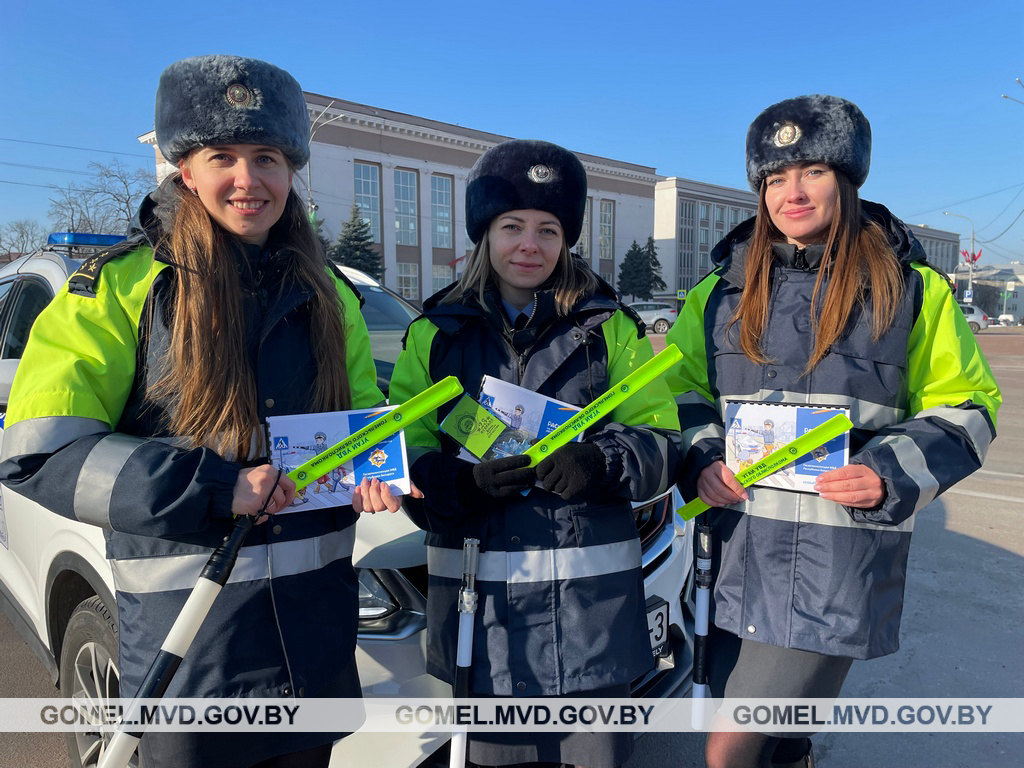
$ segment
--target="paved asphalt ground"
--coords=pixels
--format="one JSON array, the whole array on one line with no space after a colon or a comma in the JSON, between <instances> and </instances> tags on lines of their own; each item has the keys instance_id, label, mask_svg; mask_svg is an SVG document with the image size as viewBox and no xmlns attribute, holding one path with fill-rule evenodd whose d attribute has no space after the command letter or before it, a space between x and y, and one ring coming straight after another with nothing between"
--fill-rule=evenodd
<instances>
[{"instance_id":1,"label":"paved asphalt ground","mask_svg":"<svg viewBox=\"0 0 1024 768\"><path fill-rule=\"evenodd\" d=\"M999 434L982 469L918 514L910 560L901 650L890 657L854 664L843 694L854 697L1024 697L1024 656L1021 651L1024 628L1024 336L1024 328L990 328L978 337L1003 391L1004 401L999 417ZM814 739L818 768L919 768L983 766L1015 768L1024 764L1024 734L832 733ZM0 618L0 697L46 697L55 694L42 667L5 618ZM703 734L652 734L642 739L627 768L697 767L703 765ZM5 734L0 739L0 768L68 768L63 735ZM663 337L654 337L656 349L664 346Z\"/></svg>"}]
</instances>

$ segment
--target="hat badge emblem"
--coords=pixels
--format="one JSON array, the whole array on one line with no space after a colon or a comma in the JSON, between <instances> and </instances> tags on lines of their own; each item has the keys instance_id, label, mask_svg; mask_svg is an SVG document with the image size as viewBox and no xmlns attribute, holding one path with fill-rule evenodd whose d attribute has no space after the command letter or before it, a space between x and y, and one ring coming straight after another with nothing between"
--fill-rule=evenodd
<instances>
[{"instance_id":1,"label":"hat badge emblem","mask_svg":"<svg viewBox=\"0 0 1024 768\"><path fill-rule=\"evenodd\" d=\"M775 133L772 140L776 147L782 148L790 146L796 143L802 135L799 127L792 123L788 123L779 127Z\"/></svg>"},{"instance_id":2,"label":"hat badge emblem","mask_svg":"<svg viewBox=\"0 0 1024 768\"><path fill-rule=\"evenodd\" d=\"M549 166L542 164L536 164L531 167L528 172L528 176L532 182L543 184L551 181L553 174L552 170Z\"/></svg>"},{"instance_id":3,"label":"hat badge emblem","mask_svg":"<svg viewBox=\"0 0 1024 768\"><path fill-rule=\"evenodd\" d=\"M235 107L245 107L251 105L254 99L252 91L246 86L240 83L235 83L228 86L225 96L228 102Z\"/></svg>"}]
</instances>

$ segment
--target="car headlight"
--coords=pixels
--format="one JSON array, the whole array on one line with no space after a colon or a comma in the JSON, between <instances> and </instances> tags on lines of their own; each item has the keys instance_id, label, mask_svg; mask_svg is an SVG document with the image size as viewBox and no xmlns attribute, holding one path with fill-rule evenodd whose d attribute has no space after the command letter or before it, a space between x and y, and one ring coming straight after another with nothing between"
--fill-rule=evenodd
<instances>
[{"instance_id":1,"label":"car headlight","mask_svg":"<svg viewBox=\"0 0 1024 768\"><path fill-rule=\"evenodd\" d=\"M380 581L370 569L357 569L359 583L358 601L359 619L372 621L384 618L397 611L399 607L392 596Z\"/></svg>"}]
</instances>

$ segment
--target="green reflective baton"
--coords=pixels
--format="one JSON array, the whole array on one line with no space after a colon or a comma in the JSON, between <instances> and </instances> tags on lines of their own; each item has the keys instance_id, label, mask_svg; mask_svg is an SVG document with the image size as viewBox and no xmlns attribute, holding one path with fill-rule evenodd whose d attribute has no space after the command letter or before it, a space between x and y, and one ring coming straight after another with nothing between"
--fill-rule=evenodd
<instances>
[{"instance_id":1,"label":"green reflective baton","mask_svg":"<svg viewBox=\"0 0 1024 768\"><path fill-rule=\"evenodd\" d=\"M523 453L531 459L531 466L535 465L553 451L566 444L609 413L621 403L641 390L641 388L682 360L682 354L676 345L670 344L660 353L642 365Z\"/></svg>"},{"instance_id":2,"label":"green reflective baton","mask_svg":"<svg viewBox=\"0 0 1024 768\"><path fill-rule=\"evenodd\" d=\"M840 435L852 428L853 424L845 414L837 414L821 424L767 455L760 460L736 474L736 479L745 487L757 482ZM684 520L690 520L710 507L698 497L688 502L677 511Z\"/></svg>"},{"instance_id":3,"label":"green reflective baton","mask_svg":"<svg viewBox=\"0 0 1024 768\"><path fill-rule=\"evenodd\" d=\"M463 389L456 376L448 376L380 417L288 473L288 477L295 481L297 490L305 487L317 478L326 474L348 460L401 430L405 426L417 420L462 393Z\"/></svg>"}]
</instances>

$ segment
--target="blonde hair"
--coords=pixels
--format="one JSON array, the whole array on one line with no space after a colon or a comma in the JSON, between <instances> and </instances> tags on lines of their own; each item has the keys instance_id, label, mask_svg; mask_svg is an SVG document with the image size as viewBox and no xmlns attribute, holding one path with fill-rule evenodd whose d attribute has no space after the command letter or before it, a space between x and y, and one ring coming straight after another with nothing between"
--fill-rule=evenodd
<instances>
[{"instance_id":1,"label":"blonde hair","mask_svg":"<svg viewBox=\"0 0 1024 768\"><path fill-rule=\"evenodd\" d=\"M838 191L838 200L825 244L825 255L818 270L811 301L811 324L814 341L812 352L803 374L809 373L824 357L846 329L856 303L867 311L869 295L872 315L872 338L876 341L893 325L905 287L901 265L881 227L872 220L862 218L860 199L854 186L842 172L833 169ZM765 202L766 183L762 180L755 226L746 254L745 287L727 329L741 319L740 347L752 362L765 363L771 362L764 354L763 339L770 312L772 280L773 243L787 239L773 224Z\"/></svg>"},{"instance_id":2,"label":"blonde hair","mask_svg":"<svg viewBox=\"0 0 1024 768\"><path fill-rule=\"evenodd\" d=\"M555 302L558 315L565 317L580 298L596 292L598 284L597 277L585 262L571 256L563 235L558 261L552 274ZM458 303L466 293L475 295L483 306L485 289L489 283L496 283L498 278L491 264L489 249L489 227L472 250L462 275L448 294L443 298L441 303Z\"/></svg>"},{"instance_id":3,"label":"blonde hair","mask_svg":"<svg viewBox=\"0 0 1024 768\"><path fill-rule=\"evenodd\" d=\"M171 338L167 361L146 398L170 403L167 426L173 434L184 437L191 447L204 445L231 459L243 461L265 453L258 414L256 377L247 352L243 294L236 258L237 240L214 221L199 198L187 191L179 176L168 186L175 191L175 212L170 231L163 234L156 247L167 251L175 265L175 288L170 320ZM272 228L270 242L290 252L281 284L296 284L311 290L310 342L317 371L311 405L317 411L343 410L350 407L350 391L345 362L345 336L343 312L335 285L327 272L325 257L296 192L290 190L282 216Z\"/></svg>"}]
</instances>

